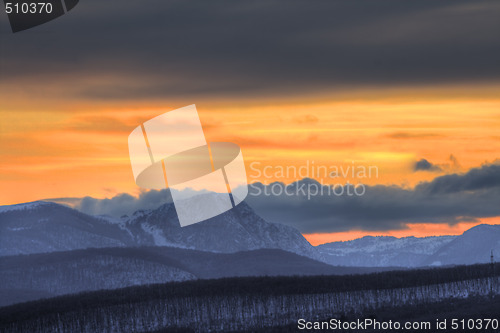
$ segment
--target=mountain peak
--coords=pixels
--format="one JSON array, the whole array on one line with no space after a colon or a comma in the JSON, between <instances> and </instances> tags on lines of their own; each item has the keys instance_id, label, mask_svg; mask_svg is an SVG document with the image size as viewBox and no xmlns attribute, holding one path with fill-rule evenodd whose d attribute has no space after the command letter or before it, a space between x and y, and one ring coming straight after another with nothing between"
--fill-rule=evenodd
<instances>
[{"instance_id":1,"label":"mountain peak","mask_svg":"<svg viewBox=\"0 0 500 333\"><path fill-rule=\"evenodd\" d=\"M36 209L43 207L58 206L62 206L60 205L52 202L44 201L35 201L31 202L23 203L11 205L6 205L0 206L0 213L15 211L31 210Z\"/></svg>"},{"instance_id":2,"label":"mountain peak","mask_svg":"<svg viewBox=\"0 0 500 333\"><path fill-rule=\"evenodd\" d=\"M499 234L500 232L500 225L484 224L479 224L465 231L462 235L463 236L472 236L470 237L485 235L490 235Z\"/></svg>"},{"instance_id":3,"label":"mountain peak","mask_svg":"<svg viewBox=\"0 0 500 333\"><path fill-rule=\"evenodd\" d=\"M466 231L467 232L474 230L496 230L500 231L500 224L480 224L471 228Z\"/></svg>"},{"instance_id":4,"label":"mountain peak","mask_svg":"<svg viewBox=\"0 0 500 333\"><path fill-rule=\"evenodd\" d=\"M277 248L318 259L319 254L315 248L311 246L297 230L287 226L268 222L259 216L254 211L247 203L243 201L233 208L221 214L200 222L181 228L173 203L166 203L154 210L135 212L124 225L141 245L164 245L195 249L206 251L227 253L265 248Z\"/></svg>"}]
</instances>

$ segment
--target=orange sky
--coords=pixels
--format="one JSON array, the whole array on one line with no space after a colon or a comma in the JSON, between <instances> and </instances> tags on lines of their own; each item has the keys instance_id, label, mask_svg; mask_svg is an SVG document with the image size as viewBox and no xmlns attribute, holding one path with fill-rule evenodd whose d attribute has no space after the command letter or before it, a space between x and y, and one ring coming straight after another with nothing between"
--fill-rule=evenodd
<instances>
[{"instance_id":1,"label":"orange sky","mask_svg":"<svg viewBox=\"0 0 500 333\"><path fill-rule=\"evenodd\" d=\"M285 100L210 102L196 104L208 141L228 141L238 143L242 149L250 182L294 181L293 178L278 179L259 177L249 167L252 162L262 166L300 166L312 161L317 165L369 165L378 167L378 177L361 180L367 184L393 184L410 187L423 180L429 180L443 173L427 172L413 172L412 165L416 160L424 158L439 166L446 172L462 172L500 157L500 97L496 88L438 87L354 92L349 94ZM68 100L50 101L25 99L22 92L8 94L1 94L0 122L0 204L12 204L46 198L91 196L99 198L112 196L119 193L138 193L139 189L134 183L128 157L127 136L139 123L169 110L194 103L190 101L171 103L167 101L117 103ZM456 234L472 226L463 224L452 227L445 225L418 225L409 225L409 230L386 233L394 235ZM353 231L347 233L315 235L306 235L311 242L316 243L326 240L350 239L372 233ZM329 182L359 181L348 179L323 180Z\"/></svg>"}]
</instances>

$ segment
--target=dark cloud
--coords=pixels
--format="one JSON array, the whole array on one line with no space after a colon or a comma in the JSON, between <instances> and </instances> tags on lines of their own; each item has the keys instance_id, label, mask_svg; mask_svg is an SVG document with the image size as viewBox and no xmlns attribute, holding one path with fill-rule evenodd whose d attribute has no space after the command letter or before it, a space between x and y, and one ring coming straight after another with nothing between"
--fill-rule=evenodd
<instances>
[{"instance_id":1,"label":"dark cloud","mask_svg":"<svg viewBox=\"0 0 500 333\"><path fill-rule=\"evenodd\" d=\"M74 207L79 210L88 214L99 215L108 215L118 217L124 215L128 215L138 210L145 209L154 209L172 200L168 189L156 190L144 191L137 197L123 193L115 196L109 199L97 199L90 197L83 197L80 202L75 204Z\"/></svg>"},{"instance_id":2,"label":"dark cloud","mask_svg":"<svg viewBox=\"0 0 500 333\"><path fill-rule=\"evenodd\" d=\"M438 166L431 163L427 160L426 159L422 159L414 163L414 171L442 171L442 169Z\"/></svg>"},{"instance_id":3,"label":"dark cloud","mask_svg":"<svg viewBox=\"0 0 500 333\"><path fill-rule=\"evenodd\" d=\"M351 195L319 195L307 197L307 195L264 195L264 190L271 194L272 186L285 186L280 183L265 185L259 183L251 186L251 193L246 200L259 214L271 221L287 224L295 227L304 233L345 231L354 229L379 231L405 228L407 223L445 223L452 224L463 221L469 221L483 217L500 216L500 165L492 164L473 169L464 174L456 174L437 177L433 181L421 183L413 189L406 189L394 186L366 186L364 196ZM288 185L289 193L299 186L307 187L312 184L314 190L321 185L312 180L304 180ZM327 187L323 187L325 194ZM275 193L279 192L275 187Z\"/></svg>"},{"instance_id":4,"label":"dark cloud","mask_svg":"<svg viewBox=\"0 0 500 333\"><path fill-rule=\"evenodd\" d=\"M1 18L2 48L0 60L3 84L17 80L34 81L24 87L33 93L50 85L56 86L50 92L57 95L106 100L113 99L144 99L159 98L200 100L204 98L235 97L293 96L297 94L323 93L366 86L435 84L465 82L498 82L500 78L500 19L500 3L493 1L337 1L279 1L269 0L247 1L178 1L151 0L146 3L128 0L118 3L95 0L87 0L63 17L38 27L15 34L9 32L5 14Z\"/></svg>"},{"instance_id":5,"label":"dark cloud","mask_svg":"<svg viewBox=\"0 0 500 333\"><path fill-rule=\"evenodd\" d=\"M486 217L500 216L500 164L490 164L471 170L464 174L454 174L437 177L433 181L421 183L413 189L407 189L395 186L366 186L364 194L360 196L356 195L352 186L337 187L335 191L328 192L328 188L311 179L306 179L287 185L278 182L267 185L256 183L250 185L250 193L245 201L253 207L259 215L270 221L290 225L304 233L325 232L334 232L352 230L382 231L406 228L406 223L443 223L452 224L460 222L471 221ZM76 204L76 208L86 213L118 216L129 214L138 209L151 209L171 200L168 190L155 191L151 190L136 197L126 194L121 194L110 199L83 198L80 204ZM345 191L343 195L334 195L341 190ZM362 187L357 187L359 194Z\"/></svg>"},{"instance_id":6,"label":"dark cloud","mask_svg":"<svg viewBox=\"0 0 500 333\"><path fill-rule=\"evenodd\" d=\"M423 193L434 195L439 194L450 194L464 192L470 192L488 189L500 188L500 164L493 164L486 167L472 169L465 174L454 174L438 177L431 182L419 184L415 189ZM496 197L497 200L500 206L500 197Z\"/></svg>"}]
</instances>

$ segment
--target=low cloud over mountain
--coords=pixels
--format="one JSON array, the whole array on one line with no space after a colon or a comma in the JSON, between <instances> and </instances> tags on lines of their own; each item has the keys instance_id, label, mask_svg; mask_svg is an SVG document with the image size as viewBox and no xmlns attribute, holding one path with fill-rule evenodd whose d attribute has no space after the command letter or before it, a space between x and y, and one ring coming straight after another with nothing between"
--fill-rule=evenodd
<instances>
[{"instance_id":1,"label":"low cloud over mountain","mask_svg":"<svg viewBox=\"0 0 500 333\"><path fill-rule=\"evenodd\" d=\"M355 229L377 231L403 229L407 223L445 223L452 224L463 221L474 221L480 218L496 216L500 216L500 164L494 163L471 169L466 173L440 176L429 182L423 182L412 189L384 185L366 186L364 195L346 195L337 196L327 189L314 180L306 179L287 185L280 183L265 185L258 183L250 184L250 192L246 201L256 212L267 220L293 226L303 233L345 231ZM116 216L127 214L142 208L149 209L171 200L168 190L143 192L138 198L123 194L110 199L85 198L74 207L88 214L106 214ZM315 193L320 192L323 188L323 196Z\"/></svg>"},{"instance_id":2,"label":"low cloud over mountain","mask_svg":"<svg viewBox=\"0 0 500 333\"><path fill-rule=\"evenodd\" d=\"M347 195L338 196L325 194L313 196L301 195L288 196L284 191L282 195L253 195L257 193L272 193L272 186L277 187L276 183L268 185L257 184L252 186L247 202L262 216L271 221L287 224L295 227L304 233L345 231L355 229L377 231L403 229L407 223L446 223L451 224L463 221L473 221L479 218L496 216L500 215L500 164L491 164L472 169L466 173L441 176L429 182L422 182L413 189L381 185L367 186L363 196ZM321 187L315 180L303 180L286 186L295 187L312 188Z\"/></svg>"}]
</instances>

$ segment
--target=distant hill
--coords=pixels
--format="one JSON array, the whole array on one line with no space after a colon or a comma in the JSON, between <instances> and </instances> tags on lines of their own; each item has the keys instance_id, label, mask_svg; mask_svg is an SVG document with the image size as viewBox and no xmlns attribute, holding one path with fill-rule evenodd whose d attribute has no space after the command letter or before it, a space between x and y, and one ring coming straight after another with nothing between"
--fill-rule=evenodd
<instances>
[{"instance_id":1,"label":"distant hill","mask_svg":"<svg viewBox=\"0 0 500 333\"><path fill-rule=\"evenodd\" d=\"M444 245L452 241L457 236L441 236L420 238L414 237L409 237L399 238L387 236L365 236L365 237L349 241L328 243L316 247L324 256L328 263L346 266L358 266L379 267L388 266L415 267L424 265L427 259Z\"/></svg>"},{"instance_id":2,"label":"distant hill","mask_svg":"<svg viewBox=\"0 0 500 333\"><path fill-rule=\"evenodd\" d=\"M393 237L376 237L368 236L351 241L327 243L316 247L323 255L325 262L335 265L350 266L381 267L387 266L414 267L433 265L471 264L480 263L490 262L490 254L492 249L498 261L500 257L500 225L490 225L482 224L468 230L459 236L439 236L418 238L414 237L397 238Z\"/></svg>"},{"instance_id":3,"label":"distant hill","mask_svg":"<svg viewBox=\"0 0 500 333\"><path fill-rule=\"evenodd\" d=\"M73 209L54 203L39 201L35 202L8 206L0 206L0 256L8 255L51 252L93 247L107 247L133 245L133 241L127 231L96 217L81 213Z\"/></svg>"},{"instance_id":4,"label":"distant hill","mask_svg":"<svg viewBox=\"0 0 500 333\"><path fill-rule=\"evenodd\" d=\"M460 236L457 237L443 246L426 260L424 263L430 265L472 264L477 263L485 263L490 261L491 249L497 262L500 261L500 225L493 225L481 224L466 231Z\"/></svg>"}]
</instances>

